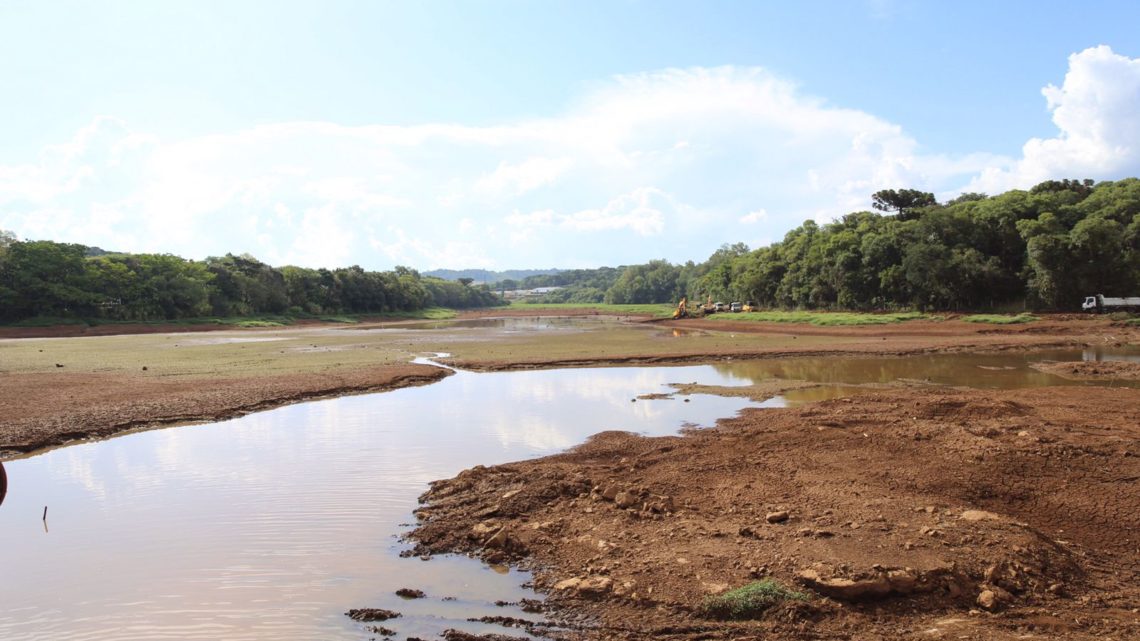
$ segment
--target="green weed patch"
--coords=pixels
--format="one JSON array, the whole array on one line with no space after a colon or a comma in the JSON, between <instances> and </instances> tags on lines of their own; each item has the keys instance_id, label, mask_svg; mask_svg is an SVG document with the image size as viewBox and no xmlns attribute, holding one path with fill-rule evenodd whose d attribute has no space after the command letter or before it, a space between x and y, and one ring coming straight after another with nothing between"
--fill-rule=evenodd
<instances>
[{"instance_id":1,"label":"green weed patch","mask_svg":"<svg viewBox=\"0 0 1140 641\"><path fill-rule=\"evenodd\" d=\"M807 601L808 595L787 588L773 579L764 579L718 595L707 597L699 607L700 614L708 618L723 619L755 619L766 610L785 601Z\"/></svg>"}]
</instances>

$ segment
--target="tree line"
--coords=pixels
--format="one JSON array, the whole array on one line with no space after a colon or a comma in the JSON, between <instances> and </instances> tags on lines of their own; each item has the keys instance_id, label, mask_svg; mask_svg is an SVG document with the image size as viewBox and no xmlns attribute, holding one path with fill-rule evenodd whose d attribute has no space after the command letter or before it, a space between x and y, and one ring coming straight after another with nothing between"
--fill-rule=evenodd
<instances>
[{"instance_id":1,"label":"tree line","mask_svg":"<svg viewBox=\"0 0 1140 641\"><path fill-rule=\"evenodd\" d=\"M521 288L555 284L564 286L543 298L547 302L662 303L681 298L751 301L767 308L973 310L1016 308L1047 310L1076 310L1085 295L1140 296L1140 179L1130 178L1094 184L1091 180L1049 180L1027 190L1013 190L994 197L970 192L941 205L931 193L908 189L879 191L872 196L874 211L854 212L826 225L808 221L787 233L783 240L751 251L744 243L724 245L703 262L674 265L663 259L617 269L579 270L522 280Z\"/></svg>"},{"instance_id":2,"label":"tree line","mask_svg":"<svg viewBox=\"0 0 1140 641\"><path fill-rule=\"evenodd\" d=\"M249 255L212 257L200 262L166 254L130 254L108 253L82 245L41 241L19 241L12 233L0 231L0 322L11 322L40 317L145 321L168 320L212 316L365 314L417 310L434 306L457 308L484 307L503 303L488 287L470 287L470 281L458 282L426 277L403 266L384 272L366 271L357 266L332 270L295 267L274 268Z\"/></svg>"},{"instance_id":3,"label":"tree line","mask_svg":"<svg viewBox=\"0 0 1140 641\"><path fill-rule=\"evenodd\" d=\"M475 287L468 278L451 281L423 276L405 266L381 273L355 267L331 270L268 266L249 255L214 257L198 262L164 254L116 254L76 244L20 240L0 230L0 323L41 316L144 320L166 320L213 315L372 313L415 310L431 306L462 308L500 304L494 290L558 286L542 302L641 304L674 302L681 298L751 301L768 308L887 310L1077 309L1085 295L1140 296L1140 178L1094 183L1090 180L1054 180L995 196L969 193L939 204L932 194L911 189L884 190L872 195L874 211L856 211L824 225L809 220L787 233L782 241L753 250L741 243L723 245L704 262L676 264L661 259L638 265L560 271Z\"/></svg>"}]
</instances>

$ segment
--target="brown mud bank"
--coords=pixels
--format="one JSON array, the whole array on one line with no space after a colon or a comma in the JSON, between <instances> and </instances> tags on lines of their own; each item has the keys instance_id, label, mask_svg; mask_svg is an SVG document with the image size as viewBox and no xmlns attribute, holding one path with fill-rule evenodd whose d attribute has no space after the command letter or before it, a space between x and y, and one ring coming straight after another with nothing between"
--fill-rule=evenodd
<instances>
[{"instance_id":1,"label":"brown mud bank","mask_svg":"<svg viewBox=\"0 0 1140 641\"><path fill-rule=\"evenodd\" d=\"M295 402L351 394L381 391L434 382L451 374L449 370L427 365L405 364L319 374L291 374L254 377L227 377L223 374L203 379L149 377L137 374L80 372L0 374L0 458L92 438L103 438L127 432L175 424L223 420Z\"/></svg>"},{"instance_id":2,"label":"brown mud bank","mask_svg":"<svg viewBox=\"0 0 1140 641\"><path fill-rule=\"evenodd\" d=\"M713 428L659 439L609 431L566 453L540 459L468 470L449 480L435 482L422 499L418 527L410 536L420 554L460 552L535 569L535 585L548 594L555 616L592 639L1140 639L1140 390L1096 387L1057 387L1009 391L897 388L795 408L749 410ZM701 613L706 598L766 578L808 597L779 600L745 620L720 620Z\"/></svg>"},{"instance_id":3,"label":"brown mud bank","mask_svg":"<svg viewBox=\"0 0 1140 641\"><path fill-rule=\"evenodd\" d=\"M1140 362L1106 361L1071 361L1067 362L1050 362L1033 364L1034 368L1044 372L1075 380L1102 380L1106 379L1127 380L1140 380Z\"/></svg>"}]
</instances>

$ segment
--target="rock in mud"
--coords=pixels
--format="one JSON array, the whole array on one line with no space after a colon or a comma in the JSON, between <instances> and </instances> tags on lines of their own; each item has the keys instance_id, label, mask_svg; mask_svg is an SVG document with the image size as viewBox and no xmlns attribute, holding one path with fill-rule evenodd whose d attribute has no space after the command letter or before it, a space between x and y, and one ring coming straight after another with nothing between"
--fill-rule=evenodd
<instances>
[{"instance_id":1,"label":"rock in mud","mask_svg":"<svg viewBox=\"0 0 1140 641\"><path fill-rule=\"evenodd\" d=\"M831 578L824 579L817 571L809 569L801 571L798 577L802 584L826 596L843 601L858 601L876 599L884 597L890 593L892 588L887 576L881 575L863 579Z\"/></svg>"},{"instance_id":2,"label":"rock in mud","mask_svg":"<svg viewBox=\"0 0 1140 641\"><path fill-rule=\"evenodd\" d=\"M962 520L971 522L990 521L999 521L1003 520L1001 516L992 512L971 509L963 511L959 518Z\"/></svg>"},{"instance_id":3,"label":"rock in mud","mask_svg":"<svg viewBox=\"0 0 1140 641\"><path fill-rule=\"evenodd\" d=\"M489 633L480 635L453 629L449 629L442 632L442 637L447 641L529 641L527 638Z\"/></svg>"},{"instance_id":4,"label":"rock in mud","mask_svg":"<svg viewBox=\"0 0 1140 641\"><path fill-rule=\"evenodd\" d=\"M1014 601L1012 594L1000 587L992 585L982 585L983 589L979 594L976 601L978 606L988 611L995 611L1001 609Z\"/></svg>"},{"instance_id":5,"label":"rock in mud","mask_svg":"<svg viewBox=\"0 0 1140 641\"><path fill-rule=\"evenodd\" d=\"M575 577L563 580L554 585L554 589L560 591L572 591L584 596L599 596L609 592L612 588L614 582L608 577L595 576L597 577Z\"/></svg>"},{"instance_id":6,"label":"rock in mud","mask_svg":"<svg viewBox=\"0 0 1140 641\"><path fill-rule=\"evenodd\" d=\"M768 513L765 520L769 523L781 523L785 522L789 519L790 515L788 511L781 510Z\"/></svg>"},{"instance_id":7,"label":"rock in mud","mask_svg":"<svg viewBox=\"0 0 1140 641\"><path fill-rule=\"evenodd\" d=\"M401 588L394 593L401 598L410 599L420 599L426 596L423 590L407 588Z\"/></svg>"},{"instance_id":8,"label":"rock in mud","mask_svg":"<svg viewBox=\"0 0 1140 641\"><path fill-rule=\"evenodd\" d=\"M362 622L383 621L401 616L401 614L390 610L375 608L363 608L361 609L352 609L345 613L348 616L353 620Z\"/></svg>"},{"instance_id":9,"label":"rock in mud","mask_svg":"<svg viewBox=\"0 0 1140 641\"><path fill-rule=\"evenodd\" d=\"M615 497L614 500L615 505L620 508L630 508L640 503L639 497L634 493L630 491L619 492Z\"/></svg>"}]
</instances>

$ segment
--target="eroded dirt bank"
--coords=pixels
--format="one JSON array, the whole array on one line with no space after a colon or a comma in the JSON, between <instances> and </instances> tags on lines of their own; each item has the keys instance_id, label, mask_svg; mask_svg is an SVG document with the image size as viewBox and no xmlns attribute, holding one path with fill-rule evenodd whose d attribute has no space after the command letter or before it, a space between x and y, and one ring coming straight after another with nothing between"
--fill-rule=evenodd
<instances>
[{"instance_id":1,"label":"eroded dirt bank","mask_svg":"<svg viewBox=\"0 0 1140 641\"><path fill-rule=\"evenodd\" d=\"M319 374L294 374L252 377L164 378L122 373L27 373L16 375L0 375L0 417L0 455L28 452L86 438L99 438L129 431L179 423L226 419L293 402L349 394L379 391L433 382L449 375L451 371L432 366L407 364Z\"/></svg>"},{"instance_id":2,"label":"eroded dirt bank","mask_svg":"<svg viewBox=\"0 0 1140 641\"><path fill-rule=\"evenodd\" d=\"M413 536L420 554L459 551L536 568L536 585L547 592L563 620L586 625L585 636L595 639L1137 639L1140 632L1140 389L1062 387L1011 391L899 388L797 408L756 410L684 436L651 438L609 431L564 454L488 468L477 467L431 486ZM705 597L760 579L772 578L811 597L806 601L787 601L748 621L717 621L697 612Z\"/></svg>"}]
</instances>

